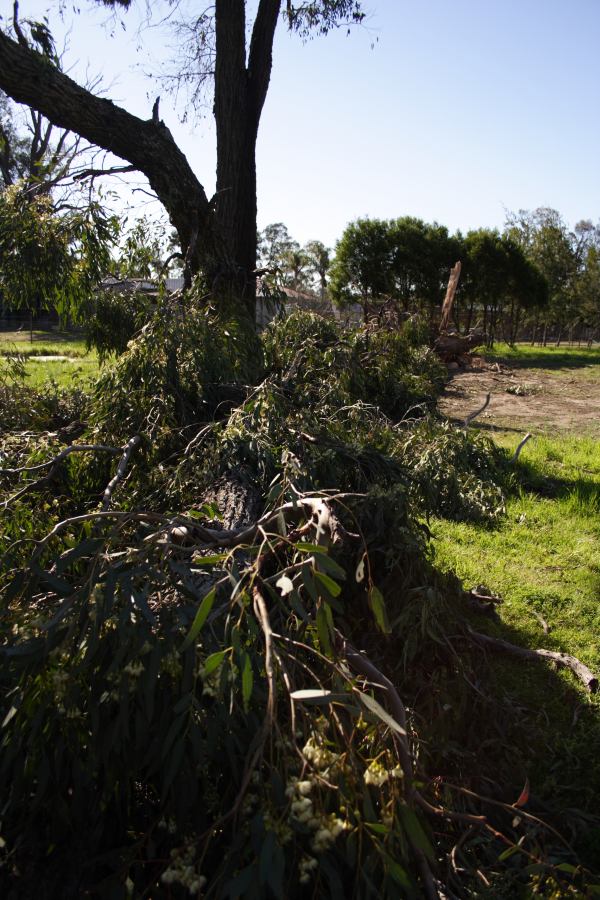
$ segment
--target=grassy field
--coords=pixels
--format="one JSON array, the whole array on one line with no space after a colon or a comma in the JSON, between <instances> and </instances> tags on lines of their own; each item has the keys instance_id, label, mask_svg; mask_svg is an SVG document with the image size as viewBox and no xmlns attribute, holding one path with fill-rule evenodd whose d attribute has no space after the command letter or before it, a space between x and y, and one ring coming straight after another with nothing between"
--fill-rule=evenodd
<instances>
[{"instance_id":1,"label":"grassy field","mask_svg":"<svg viewBox=\"0 0 600 900\"><path fill-rule=\"evenodd\" d=\"M560 369L576 369L584 367L594 366L600 363L600 346L594 344L590 349L586 346L578 347L564 344L558 348L552 345L544 347L521 343L512 347L505 343L497 342L492 349L479 350L480 354L491 360L504 361L513 367L520 368L534 368L554 372ZM593 372L595 376L600 378L600 365Z\"/></svg>"},{"instance_id":2,"label":"grassy field","mask_svg":"<svg viewBox=\"0 0 600 900\"><path fill-rule=\"evenodd\" d=\"M99 365L96 351L87 351L84 339L79 335L63 332L33 332L33 342L29 330L19 332L0 332L0 369L8 364L2 358L18 355L24 359L27 384L38 389L48 382L54 382L61 387L68 388L88 384L96 378L99 371Z\"/></svg>"},{"instance_id":3,"label":"grassy field","mask_svg":"<svg viewBox=\"0 0 600 900\"><path fill-rule=\"evenodd\" d=\"M504 521L494 528L438 520L432 523L437 564L458 574L467 588L482 584L503 598L496 617L477 617L476 628L519 645L562 651L576 656L598 674L600 665L600 442L594 437L572 433L538 434L524 448L515 469ZM558 671L544 661L524 662L511 657L494 656L492 660L496 695L508 699L527 721L530 732L529 757L524 760L534 793L550 804L597 813L596 802L600 792L600 698L589 694L570 672ZM598 350L518 347L509 358L508 348L498 347L494 358L510 360L510 364L550 370L574 368L600 363ZM589 828L586 847L591 859L600 860L600 829ZM515 433L502 430L491 433L497 444L514 450Z\"/></svg>"}]
</instances>

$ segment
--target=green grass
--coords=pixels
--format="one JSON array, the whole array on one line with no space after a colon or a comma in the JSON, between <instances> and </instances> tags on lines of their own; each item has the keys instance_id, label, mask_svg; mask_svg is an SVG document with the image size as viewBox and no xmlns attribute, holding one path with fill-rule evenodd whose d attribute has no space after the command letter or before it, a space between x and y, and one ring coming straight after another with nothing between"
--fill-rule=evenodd
<instances>
[{"instance_id":1,"label":"green grass","mask_svg":"<svg viewBox=\"0 0 600 900\"><path fill-rule=\"evenodd\" d=\"M85 341L81 334L64 332L33 331L33 342L30 333L27 329L26 331L18 331L0 332L0 356L12 355L16 352L21 355L26 356L62 355L70 357L84 357L88 354Z\"/></svg>"},{"instance_id":2,"label":"green grass","mask_svg":"<svg viewBox=\"0 0 600 900\"><path fill-rule=\"evenodd\" d=\"M84 387L97 378L99 371L99 364L96 354L91 354L87 357L61 360L41 360L33 356L25 361L26 384L40 390L47 383L54 382L60 387L65 388Z\"/></svg>"},{"instance_id":3,"label":"green grass","mask_svg":"<svg viewBox=\"0 0 600 900\"><path fill-rule=\"evenodd\" d=\"M496 619L476 615L475 628L524 646L564 651L576 656L596 673L600 671L600 443L591 438L569 435L562 437L538 436L523 449L515 475L514 491L507 501L507 517L496 529L438 520L432 525L437 563L457 573L467 588L483 583L503 598ZM596 801L600 791L600 701L597 694L592 698L569 671L556 671L544 661L524 662L514 657L492 656L494 694L518 709L529 730L529 747L522 762L535 794L550 804L598 813ZM600 829L589 828L582 851L591 859L600 860ZM513 448L514 436L503 432L494 436L499 444ZM539 617L551 628L546 635Z\"/></svg>"},{"instance_id":4,"label":"green grass","mask_svg":"<svg viewBox=\"0 0 600 900\"><path fill-rule=\"evenodd\" d=\"M535 368L551 371L563 368L567 369L598 366L596 373L600 378L600 346L596 345L589 349L585 346L580 347L563 344L559 347L551 346L541 347L524 343L520 343L511 348L507 343L497 342L492 349L480 349L480 354L491 360L504 361L512 367Z\"/></svg>"},{"instance_id":5,"label":"green grass","mask_svg":"<svg viewBox=\"0 0 600 900\"><path fill-rule=\"evenodd\" d=\"M60 387L83 387L97 377L100 370L96 351L87 351L85 341L80 335L67 332L33 332L33 342L29 330L20 332L0 332L0 371L9 364L5 358L17 354L25 359L26 384L37 389L42 388L46 383L55 382ZM50 356L66 357L66 359L44 359Z\"/></svg>"}]
</instances>

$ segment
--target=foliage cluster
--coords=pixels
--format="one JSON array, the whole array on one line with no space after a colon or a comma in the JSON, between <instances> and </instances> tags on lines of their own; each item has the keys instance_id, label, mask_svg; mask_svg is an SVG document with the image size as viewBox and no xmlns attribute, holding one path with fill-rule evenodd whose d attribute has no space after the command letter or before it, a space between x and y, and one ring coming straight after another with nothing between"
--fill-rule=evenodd
<instances>
[{"instance_id":1,"label":"foliage cluster","mask_svg":"<svg viewBox=\"0 0 600 900\"><path fill-rule=\"evenodd\" d=\"M18 183L0 191L0 287L6 304L15 308L36 310L54 308L65 318L71 317L75 320L81 316L85 302L108 268L110 257L110 246L116 234L116 220L107 216L100 204L92 203L83 211L75 210L58 215L48 194L29 196L25 186Z\"/></svg>"},{"instance_id":2,"label":"foliage cluster","mask_svg":"<svg viewBox=\"0 0 600 900\"><path fill-rule=\"evenodd\" d=\"M510 805L519 791L513 744L496 746L495 711L486 706L484 675L470 671L467 609L460 583L433 568L421 513L429 507L480 517L486 501L472 499L459 509L457 493L469 494L468 471L482 483L502 467L483 445L416 418L415 405L431 402L440 384L440 369L411 326L395 335L365 329L341 332L318 317L298 314L270 327L261 343L251 340L245 323L224 320L191 300L162 306L118 361L103 374L93 397L88 437L99 449L72 453L59 465L48 437L4 439L3 475L9 492L32 483L41 471L13 471L47 462L54 477L9 503L3 514L3 560L0 793L3 808L0 877L19 896L76 897L89 890L107 896L302 897L308 889L323 897L419 896L445 885L459 894L476 894L477 870L509 897L529 883L540 893L577 890L588 877L565 846L533 816ZM419 489L418 466L443 468L449 457L451 473L435 497ZM494 806L483 808L469 790L490 792L490 778L498 781ZM488 514L497 516L498 496L492 490ZM491 743L485 760L478 755L482 739ZM227 500L237 494L244 498L235 510ZM124 446L134 434L142 437L139 446Z\"/></svg>"}]
</instances>

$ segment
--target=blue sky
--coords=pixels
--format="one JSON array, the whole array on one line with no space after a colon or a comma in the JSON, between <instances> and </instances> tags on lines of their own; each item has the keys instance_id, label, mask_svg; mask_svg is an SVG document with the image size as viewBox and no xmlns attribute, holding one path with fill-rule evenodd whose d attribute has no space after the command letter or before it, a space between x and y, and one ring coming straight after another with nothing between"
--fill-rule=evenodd
<instances>
[{"instance_id":1,"label":"blue sky","mask_svg":"<svg viewBox=\"0 0 600 900\"><path fill-rule=\"evenodd\" d=\"M571 226L581 218L600 219L600 0L369 0L363 5L370 13L366 26L304 43L279 28L276 39L272 80L262 119L257 150L259 227L282 220L300 243L315 238L333 246L348 222L359 216L390 217L412 215L464 230L481 226L502 227L506 211L545 205L557 208ZM122 17L127 29L115 22L114 38L102 24L107 14L82 4L82 15L59 25L51 5L51 21L57 34L72 21L67 62L74 77L103 72L107 95L143 118L150 117L153 98L161 92L161 113L210 195L214 189L214 133L209 115L192 126L180 124L173 101L161 87L142 77L142 70L153 69L169 40L158 28L139 37L136 10ZM21 16L39 17L48 6L38 0L21 0ZM12 5L4 0L1 11L6 15Z\"/></svg>"}]
</instances>

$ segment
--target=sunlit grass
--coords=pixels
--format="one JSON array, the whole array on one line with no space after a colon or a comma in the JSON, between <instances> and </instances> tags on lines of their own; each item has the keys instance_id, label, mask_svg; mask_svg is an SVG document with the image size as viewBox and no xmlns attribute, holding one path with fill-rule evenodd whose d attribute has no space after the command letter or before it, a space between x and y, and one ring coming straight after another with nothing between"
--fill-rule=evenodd
<instances>
[{"instance_id":1,"label":"sunlit grass","mask_svg":"<svg viewBox=\"0 0 600 900\"><path fill-rule=\"evenodd\" d=\"M544 347L538 345L533 346L529 343L520 343L512 347L505 343L497 342L492 349L480 349L478 353L489 359L500 361L504 360L512 366L551 370L598 366L597 370L592 368L591 373L600 376L600 345L596 344L589 348L585 344L580 347L563 343L558 347L551 345Z\"/></svg>"},{"instance_id":2,"label":"sunlit grass","mask_svg":"<svg viewBox=\"0 0 600 900\"><path fill-rule=\"evenodd\" d=\"M85 340L81 335L67 332L51 332L33 331L33 341L29 330L19 331L0 332L0 356L17 354L25 356L61 355L71 357L84 357L88 353Z\"/></svg>"},{"instance_id":3,"label":"sunlit grass","mask_svg":"<svg viewBox=\"0 0 600 900\"><path fill-rule=\"evenodd\" d=\"M97 352L87 350L85 340L79 333L61 332L33 331L33 337L29 330L0 332L0 373L10 365L7 358L16 356L24 358L26 384L38 390L53 382L62 388L86 387L97 377L99 370ZM64 357L50 360L44 357Z\"/></svg>"},{"instance_id":4,"label":"sunlit grass","mask_svg":"<svg viewBox=\"0 0 600 900\"><path fill-rule=\"evenodd\" d=\"M25 383L29 386L38 390L53 382L62 388L81 388L89 385L99 374L99 365L96 353L92 353L87 356L54 360L48 360L34 356L27 358L24 363L25 371ZM0 358L0 372L8 367L8 361Z\"/></svg>"}]
</instances>

